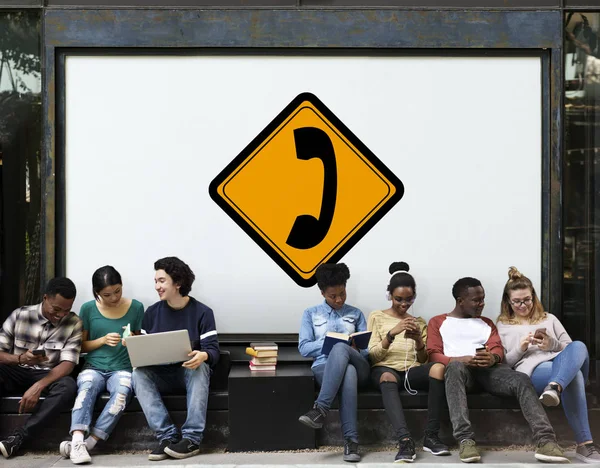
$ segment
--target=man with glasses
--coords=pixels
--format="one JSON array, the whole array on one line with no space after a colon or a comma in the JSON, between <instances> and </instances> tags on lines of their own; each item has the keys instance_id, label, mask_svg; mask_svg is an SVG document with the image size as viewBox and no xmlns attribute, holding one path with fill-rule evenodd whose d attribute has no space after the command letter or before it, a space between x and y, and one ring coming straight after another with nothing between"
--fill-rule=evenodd
<instances>
[{"instance_id":1,"label":"man with glasses","mask_svg":"<svg viewBox=\"0 0 600 468\"><path fill-rule=\"evenodd\" d=\"M76 295L76 287L69 278L53 278L46 286L42 303L16 309L3 324L0 330L0 395L23 394L19 404L19 413L32 413L22 427L0 442L0 451L4 457L8 458L16 453L24 442L52 423L61 411L72 407L77 388L74 380L70 375L78 361L81 347L82 325L77 315L70 311ZM38 406L40 396L45 398Z\"/></svg>"},{"instance_id":2,"label":"man with glasses","mask_svg":"<svg viewBox=\"0 0 600 468\"><path fill-rule=\"evenodd\" d=\"M500 363L504 357L504 351L497 328L491 320L481 316L485 303L485 292L479 280L467 277L459 279L451 289L456 302L455 307L450 313L436 316L429 321L428 330L427 351L431 362L440 362L446 366L445 376L447 401L455 439L459 442L460 447L459 456L462 461L468 463L480 461L481 457L474 441L475 436L469 418L466 393L478 384L486 391L496 396L517 398L524 416L531 428L537 447L535 456L539 461L560 463L569 461L557 443L555 433L527 375L513 370L508 366Z\"/></svg>"}]
</instances>

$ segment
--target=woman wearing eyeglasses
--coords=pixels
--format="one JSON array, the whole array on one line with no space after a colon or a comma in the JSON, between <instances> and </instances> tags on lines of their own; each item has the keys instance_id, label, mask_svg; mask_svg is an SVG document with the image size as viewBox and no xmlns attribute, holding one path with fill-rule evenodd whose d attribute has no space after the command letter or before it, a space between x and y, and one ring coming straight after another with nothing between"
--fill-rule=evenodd
<instances>
[{"instance_id":1,"label":"woman wearing eyeglasses","mask_svg":"<svg viewBox=\"0 0 600 468\"><path fill-rule=\"evenodd\" d=\"M506 351L505 362L516 370L529 375L542 403L547 406L556 406L562 401L565 414L577 441L576 457L586 463L600 463L600 453L593 442L589 424L585 388L589 370L589 356L585 344L579 341L573 342L563 326L555 316L545 311L529 278L520 273L515 267L510 267L508 274L509 278L504 289L497 327Z\"/></svg>"},{"instance_id":2,"label":"woman wearing eyeglasses","mask_svg":"<svg viewBox=\"0 0 600 468\"><path fill-rule=\"evenodd\" d=\"M416 298L416 284L413 276L408 273L410 267L404 262L395 262L388 268L391 275L387 288L388 296L392 303L389 309L374 311L369 315L367 327L372 333L369 345L369 355L372 365L371 378L376 387L380 389L385 410L399 442L399 449L394 462L412 462L416 459L415 444L407 427L399 394L402 389L412 394L416 394L415 390L428 390L428 418L423 445L423 449L435 455L450 455L448 448L439 438L440 416L445 399L444 365L440 363L427 363L428 357L426 348L427 328L425 320L420 317L415 317L408 313Z\"/></svg>"}]
</instances>

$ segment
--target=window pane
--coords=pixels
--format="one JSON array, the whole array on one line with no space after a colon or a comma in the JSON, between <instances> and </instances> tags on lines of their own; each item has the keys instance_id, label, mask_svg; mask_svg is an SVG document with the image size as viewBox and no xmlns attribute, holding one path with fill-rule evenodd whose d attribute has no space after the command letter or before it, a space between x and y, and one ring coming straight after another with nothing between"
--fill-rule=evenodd
<instances>
[{"instance_id":1,"label":"window pane","mask_svg":"<svg viewBox=\"0 0 600 468\"><path fill-rule=\"evenodd\" d=\"M567 13L565 52L565 146L564 171L564 207L563 211L564 233L564 299L563 322L572 339L584 341L588 345L591 355L597 357L598 344L594 342L599 306L597 281L600 265L600 205L598 196L600 189L600 13L578 13Z\"/></svg>"},{"instance_id":2,"label":"window pane","mask_svg":"<svg viewBox=\"0 0 600 468\"><path fill-rule=\"evenodd\" d=\"M41 147L41 87L40 44L40 12L31 10L21 11L0 11L0 298L0 319L4 318L17 306L38 301L39 297L40 263L40 218L41 196L40 169Z\"/></svg>"}]
</instances>

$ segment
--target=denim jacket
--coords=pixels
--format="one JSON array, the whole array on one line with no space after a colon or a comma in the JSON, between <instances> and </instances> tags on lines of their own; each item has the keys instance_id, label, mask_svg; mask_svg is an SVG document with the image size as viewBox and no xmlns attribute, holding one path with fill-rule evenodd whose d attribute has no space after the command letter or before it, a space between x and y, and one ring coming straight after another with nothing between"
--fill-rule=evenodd
<instances>
[{"instance_id":1,"label":"denim jacket","mask_svg":"<svg viewBox=\"0 0 600 468\"><path fill-rule=\"evenodd\" d=\"M304 311L299 336L299 343L298 348L301 355L305 357L311 357L315 358L312 368L326 363L327 355L321 354L321 351L326 332L334 332L350 334L355 332L366 331L367 325L364 315L360 310L345 303L339 311L332 308L324 301L323 303L309 308ZM361 355L368 358L368 350L360 350Z\"/></svg>"}]
</instances>

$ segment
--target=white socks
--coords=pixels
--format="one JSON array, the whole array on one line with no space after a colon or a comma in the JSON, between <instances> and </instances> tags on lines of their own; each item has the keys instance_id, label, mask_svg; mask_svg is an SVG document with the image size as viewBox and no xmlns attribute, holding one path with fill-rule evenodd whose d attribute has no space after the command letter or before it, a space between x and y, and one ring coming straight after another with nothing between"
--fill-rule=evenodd
<instances>
[{"instance_id":1,"label":"white socks","mask_svg":"<svg viewBox=\"0 0 600 468\"><path fill-rule=\"evenodd\" d=\"M92 450L94 448L98 441L94 437L90 436L85 440L86 445L88 450Z\"/></svg>"},{"instance_id":2,"label":"white socks","mask_svg":"<svg viewBox=\"0 0 600 468\"><path fill-rule=\"evenodd\" d=\"M75 432L74 434L73 432L72 443L74 444L79 442L83 443L84 441L88 450L92 450L95 446L97 444L98 440L91 436L90 436L84 440L84 436L83 433L79 432Z\"/></svg>"}]
</instances>

